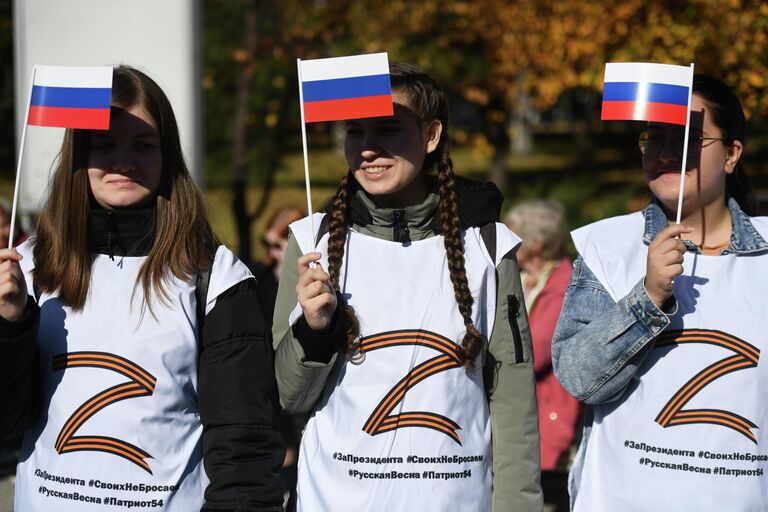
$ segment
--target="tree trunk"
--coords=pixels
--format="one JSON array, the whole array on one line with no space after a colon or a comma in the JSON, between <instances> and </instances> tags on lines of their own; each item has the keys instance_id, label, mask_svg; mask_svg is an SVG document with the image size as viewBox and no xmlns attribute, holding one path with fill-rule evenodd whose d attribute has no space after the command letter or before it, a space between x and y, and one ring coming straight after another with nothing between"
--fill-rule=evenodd
<instances>
[{"instance_id":1,"label":"tree trunk","mask_svg":"<svg viewBox=\"0 0 768 512\"><path fill-rule=\"evenodd\" d=\"M249 99L251 87L253 68L253 62L256 51L257 40L257 1L252 1L247 4L244 16L244 45L239 56L240 63L235 102L233 145L233 170L231 187L232 195L232 205L238 239L238 257L245 262L250 261L252 244L250 231L251 221L247 211L246 199L248 166L246 150L248 130L247 121L249 110Z\"/></svg>"},{"instance_id":2,"label":"tree trunk","mask_svg":"<svg viewBox=\"0 0 768 512\"><path fill-rule=\"evenodd\" d=\"M512 152L514 155L525 156L531 153L533 146L533 140L530 122L532 115L532 110L530 94L524 87L525 73L518 73L516 81L517 85L516 106L510 114L511 121L510 127L512 142Z\"/></svg>"},{"instance_id":3,"label":"tree trunk","mask_svg":"<svg viewBox=\"0 0 768 512\"><path fill-rule=\"evenodd\" d=\"M486 136L494 149L494 154L489 175L490 180L504 193L507 187L508 179L507 175L508 173L507 162L511 146L509 132L509 120L508 111L503 102L499 101L490 106L492 111L505 113L500 120L495 118L493 122L487 122Z\"/></svg>"}]
</instances>

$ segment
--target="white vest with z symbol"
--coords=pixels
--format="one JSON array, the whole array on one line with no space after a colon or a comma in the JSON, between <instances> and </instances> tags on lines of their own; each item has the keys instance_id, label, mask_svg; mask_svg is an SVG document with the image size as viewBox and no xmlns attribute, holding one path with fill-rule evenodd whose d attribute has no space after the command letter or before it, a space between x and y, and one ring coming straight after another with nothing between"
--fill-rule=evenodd
<instances>
[{"instance_id":1,"label":"white vest with z symbol","mask_svg":"<svg viewBox=\"0 0 768 512\"><path fill-rule=\"evenodd\" d=\"M594 419L582 466L574 469L581 473L575 511L719 510L762 511L768 506L768 376L766 360L768 353L768 254L707 256L685 253L684 274L675 279L674 292L679 308L668 328L654 341L653 347L625 393L617 401L594 406ZM576 245L586 264L617 302L645 275L647 248L643 243L644 217L640 212L599 222L573 232ZM768 219L752 218L753 226L768 240Z\"/></svg>"},{"instance_id":2,"label":"white vest with z symbol","mask_svg":"<svg viewBox=\"0 0 768 512\"><path fill-rule=\"evenodd\" d=\"M341 288L361 323L361 341L352 362L340 357L303 435L299 466L298 506L301 511L331 510L336 511L392 510L489 511L491 494L491 437L489 411L482 378L481 360L469 371L460 365L456 341L461 339L465 328L454 296L442 235L405 245L364 235L351 230L345 248L345 257L341 265ZM496 294L496 263L519 243L519 239L502 225L496 225L497 258L490 257L477 227L465 232L466 271L474 300L473 319L479 330L489 336L494 321ZM292 230L304 253L312 251L308 218L292 225ZM327 233L319 242L323 268L327 268ZM298 307L291 316L293 322L301 312ZM316 216L315 226L320 225L321 214Z\"/></svg>"}]
</instances>

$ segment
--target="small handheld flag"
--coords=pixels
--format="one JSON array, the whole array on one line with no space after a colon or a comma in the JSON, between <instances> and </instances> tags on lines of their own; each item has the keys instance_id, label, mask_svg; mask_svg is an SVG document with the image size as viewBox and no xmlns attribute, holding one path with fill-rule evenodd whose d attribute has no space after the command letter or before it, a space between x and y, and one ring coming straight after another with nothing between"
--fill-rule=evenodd
<instances>
[{"instance_id":1,"label":"small handheld flag","mask_svg":"<svg viewBox=\"0 0 768 512\"><path fill-rule=\"evenodd\" d=\"M299 61L304 110L306 123L373 117L388 116L393 115L388 58L387 53L370 54Z\"/></svg>"},{"instance_id":2,"label":"small handheld flag","mask_svg":"<svg viewBox=\"0 0 768 512\"><path fill-rule=\"evenodd\" d=\"M302 136L307 203L311 232L314 231L306 131L306 123L388 116L394 116L387 52L340 57L308 60L297 59Z\"/></svg>"},{"instance_id":3,"label":"small handheld flag","mask_svg":"<svg viewBox=\"0 0 768 512\"><path fill-rule=\"evenodd\" d=\"M105 130L109 128L109 124L112 78L112 67L84 67L36 66L28 121L30 125L68 128Z\"/></svg>"},{"instance_id":4,"label":"small handheld flag","mask_svg":"<svg viewBox=\"0 0 768 512\"><path fill-rule=\"evenodd\" d=\"M688 105L694 70L690 67L651 63L607 63L605 70L604 90L601 120L633 120L650 121L686 125L688 118Z\"/></svg>"},{"instance_id":5,"label":"small handheld flag","mask_svg":"<svg viewBox=\"0 0 768 512\"><path fill-rule=\"evenodd\" d=\"M653 63L606 63L601 120L636 120L684 125L685 129L681 165L676 222L680 224L681 218L690 126L689 122L694 71L693 62L690 67Z\"/></svg>"},{"instance_id":6,"label":"small handheld flag","mask_svg":"<svg viewBox=\"0 0 768 512\"><path fill-rule=\"evenodd\" d=\"M27 130L28 125L49 127L105 130L109 129L113 67L33 66L27 103L26 121L22 131L15 181L9 238L9 249L13 247L20 180Z\"/></svg>"}]
</instances>

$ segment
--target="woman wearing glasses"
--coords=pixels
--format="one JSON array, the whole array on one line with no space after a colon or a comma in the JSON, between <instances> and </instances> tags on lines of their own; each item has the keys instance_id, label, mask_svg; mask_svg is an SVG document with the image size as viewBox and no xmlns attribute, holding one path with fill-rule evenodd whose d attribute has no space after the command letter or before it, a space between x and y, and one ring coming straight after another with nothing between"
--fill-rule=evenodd
<instances>
[{"instance_id":1,"label":"woman wearing glasses","mask_svg":"<svg viewBox=\"0 0 768 512\"><path fill-rule=\"evenodd\" d=\"M573 238L579 253L553 341L553 365L561 384L586 405L585 433L569 484L574 511L687 510L763 510L768 490L768 444L761 434L768 429L765 364L760 357L768 342L763 323L768 316L768 303L763 296L768 284L768 218L752 217L750 188L740 161L745 135L745 119L740 102L728 87L710 76L694 76L689 142L680 224L675 223L685 127L651 122L639 139L644 173L654 200L644 211L604 220L574 231Z\"/></svg>"}]
</instances>

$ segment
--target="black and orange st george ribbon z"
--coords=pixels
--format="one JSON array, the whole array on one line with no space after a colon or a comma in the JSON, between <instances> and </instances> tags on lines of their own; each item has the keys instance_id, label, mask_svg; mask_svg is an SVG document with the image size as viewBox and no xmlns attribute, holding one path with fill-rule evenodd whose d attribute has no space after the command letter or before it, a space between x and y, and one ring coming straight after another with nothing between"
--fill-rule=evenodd
<instances>
[{"instance_id":1,"label":"black and orange st george ribbon z","mask_svg":"<svg viewBox=\"0 0 768 512\"><path fill-rule=\"evenodd\" d=\"M433 332L424 330L400 330L386 332L362 338L359 343L359 352L365 353L392 347L417 345L433 349L440 354L415 366L384 396L366 422L362 430L372 436L392 431L399 428L410 427L419 427L432 429L444 433L460 445L462 444L457 431L462 428L451 419L437 413L425 411L413 411L392 415L391 413L398 403L402 401L408 391L422 381L441 372L461 367L456 344L449 339Z\"/></svg>"},{"instance_id":2,"label":"black and orange st george ribbon z","mask_svg":"<svg viewBox=\"0 0 768 512\"><path fill-rule=\"evenodd\" d=\"M662 334L655 344L655 348L697 343L715 345L734 352L734 355L718 361L700 371L680 388L660 411L655 421L665 428L682 425L701 424L715 424L735 430L757 445L757 439L752 429L759 428L753 422L733 412L714 408L700 409L682 409L696 395L716 380L730 373L757 367L760 355L760 349L736 337L717 330L691 329L670 331Z\"/></svg>"},{"instance_id":3,"label":"black and orange st george ribbon z","mask_svg":"<svg viewBox=\"0 0 768 512\"><path fill-rule=\"evenodd\" d=\"M69 368L87 367L104 369L116 372L130 379L129 381L109 388L95 395L78 407L61 428L55 444L56 451L60 454L79 451L96 451L109 453L127 459L152 475L152 471L146 460L153 457L145 451L125 441L107 436L74 436L79 428L88 420L101 410L119 401L152 395L156 384L156 378L134 363L120 356L101 352L73 352L53 356L53 370L57 371Z\"/></svg>"}]
</instances>

